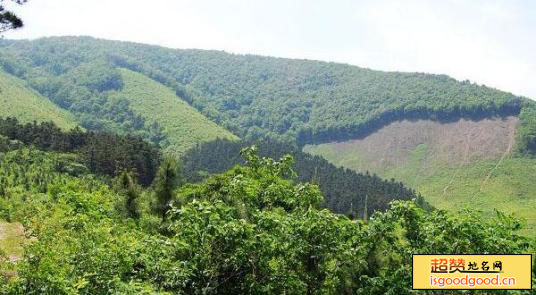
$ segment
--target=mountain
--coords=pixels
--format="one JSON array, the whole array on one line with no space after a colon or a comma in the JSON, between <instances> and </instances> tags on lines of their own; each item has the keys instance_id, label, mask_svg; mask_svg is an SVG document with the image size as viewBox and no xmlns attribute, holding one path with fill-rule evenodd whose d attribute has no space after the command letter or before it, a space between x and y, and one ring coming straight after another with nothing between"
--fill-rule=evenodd
<instances>
[{"instance_id":1,"label":"mountain","mask_svg":"<svg viewBox=\"0 0 536 295\"><path fill-rule=\"evenodd\" d=\"M67 37L24 41L0 40L0 66L9 80L2 88L13 89L5 96L0 115L20 118L0 118L0 294L411 294L412 290L412 253L429 254L478 253L534 254L535 176L536 109L532 101L496 90L435 75L379 72L341 64L237 55L212 51L167 49L153 46L80 37ZM49 108L42 120L53 120L61 114L75 119L80 128L58 127L53 122L29 123L45 109ZM491 212L496 208L529 219L529 228L525 230L523 221L502 212ZM536 269L532 263L531 284L536 284ZM514 290L510 294L533 294L532 290ZM473 290L473 294L487 294L485 290ZM437 210L428 204L452 210ZM467 294L454 290L448 294Z\"/></svg>"},{"instance_id":2,"label":"mountain","mask_svg":"<svg viewBox=\"0 0 536 295\"><path fill-rule=\"evenodd\" d=\"M9 116L16 117L23 122L29 122L38 121L36 122L52 121L61 128L67 130L75 127L77 124L72 116L66 111L58 107L47 99L28 87L24 81L8 74L0 70L0 117L7 117Z\"/></svg>"},{"instance_id":3,"label":"mountain","mask_svg":"<svg viewBox=\"0 0 536 295\"><path fill-rule=\"evenodd\" d=\"M106 91L121 89L122 83L118 68L126 68L143 74L175 90L178 95L208 117L244 139L258 139L268 136L296 142L300 145L348 139L366 135L391 122L405 118L452 120L464 117L479 118L497 115L521 115L526 152L534 152L536 127L530 114L536 109L534 102L508 93L464 81L460 82L447 76L415 73L381 72L343 64L245 55L236 55L218 51L190 50L178 50L126 42L101 40L88 37L59 37L25 41L2 40L0 62L5 70L28 81L31 86L60 105L84 116L85 127L98 127L106 123L128 129L144 129L134 118L119 119L107 115L109 109L131 110L127 106L114 104L106 100Z\"/></svg>"},{"instance_id":4,"label":"mountain","mask_svg":"<svg viewBox=\"0 0 536 295\"><path fill-rule=\"evenodd\" d=\"M58 48L57 52L51 52L40 61L34 60L36 52L18 50L12 51L8 48L2 48L3 69L25 80L26 87L46 97L58 107L64 109L64 113L71 113L81 126L89 130L109 131L113 133L138 135L154 143L162 145L167 151L180 154L202 142L214 140L218 138L235 140L239 138L208 119L181 99L174 90L139 73L118 67L114 67L99 59L84 61L85 55L98 54L97 50L90 52L79 51L69 57L62 55L75 48L70 49ZM27 53L34 57L23 57Z\"/></svg>"},{"instance_id":5,"label":"mountain","mask_svg":"<svg viewBox=\"0 0 536 295\"><path fill-rule=\"evenodd\" d=\"M80 125L87 129L137 134L180 154L198 143L217 138L236 139L231 133L248 142L275 139L301 148L310 153L324 157L333 163L362 173L366 171L403 182L423 195L432 205L447 209L466 206L490 212L496 208L528 218L530 227L535 228L536 220L532 208L536 198L530 177L534 172L534 158L536 154L536 103L526 98L466 81L458 81L447 76L417 73L383 72L338 63L231 54L219 51L172 49L135 43L103 40L86 37L57 37L26 41L1 40L0 60L3 70L26 81L27 85L76 117ZM187 105L206 117L203 124L177 119L189 116L180 112L175 115L158 107L172 102L185 111ZM164 99L156 104L154 99Z\"/></svg>"}]
</instances>

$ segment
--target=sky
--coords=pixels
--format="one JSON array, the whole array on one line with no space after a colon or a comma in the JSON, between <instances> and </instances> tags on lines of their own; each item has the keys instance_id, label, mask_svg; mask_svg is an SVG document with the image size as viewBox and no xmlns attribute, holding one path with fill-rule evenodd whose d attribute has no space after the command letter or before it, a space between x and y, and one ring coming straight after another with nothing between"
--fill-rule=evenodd
<instances>
[{"instance_id":1,"label":"sky","mask_svg":"<svg viewBox=\"0 0 536 295\"><path fill-rule=\"evenodd\" d=\"M23 29L6 33L4 37L12 39L31 39L48 36L85 35L101 38L153 44L174 48L191 48L223 50L233 53L242 53L294 58L303 58L346 63L378 70L446 74L460 80L466 80L536 99L536 1L528 0L428 0L328 0L149 0L31 0L23 6L10 5L26 23Z\"/></svg>"}]
</instances>

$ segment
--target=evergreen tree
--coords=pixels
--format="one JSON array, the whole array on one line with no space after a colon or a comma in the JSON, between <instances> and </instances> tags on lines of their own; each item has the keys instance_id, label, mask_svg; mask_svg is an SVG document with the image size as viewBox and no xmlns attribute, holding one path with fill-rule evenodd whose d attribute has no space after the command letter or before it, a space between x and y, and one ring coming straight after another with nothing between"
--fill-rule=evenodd
<instances>
[{"instance_id":1,"label":"evergreen tree","mask_svg":"<svg viewBox=\"0 0 536 295\"><path fill-rule=\"evenodd\" d=\"M177 162L174 158L168 156L163 161L157 173L154 183L154 192L152 208L154 213L161 216L162 222L165 220L167 212L170 208L170 203L173 199L174 195L174 191L180 184L181 174L179 166Z\"/></svg>"},{"instance_id":2,"label":"evergreen tree","mask_svg":"<svg viewBox=\"0 0 536 295\"><path fill-rule=\"evenodd\" d=\"M150 185L154 178L161 156L157 146L144 141L141 137L126 135L120 135L103 132L84 132L78 128L65 132L51 122L20 124L17 119L9 117L5 119L0 118L0 150L4 149L8 150L16 148L19 144L10 142L14 141L46 151L74 152L80 155L82 161L92 172L116 177L124 170L132 171L141 185L146 186ZM6 142L6 147L2 148L2 141Z\"/></svg>"},{"instance_id":3,"label":"evergreen tree","mask_svg":"<svg viewBox=\"0 0 536 295\"><path fill-rule=\"evenodd\" d=\"M135 181L130 172L125 171L120 174L118 181L118 185L120 193L124 196L124 200L121 202L125 212L128 217L131 218L138 219L141 215L139 207L139 201L140 193L137 185Z\"/></svg>"},{"instance_id":4,"label":"evergreen tree","mask_svg":"<svg viewBox=\"0 0 536 295\"><path fill-rule=\"evenodd\" d=\"M410 200L417 197L416 193L399 182L382 179L376 175L372 175L368 172L360 173L335 166L319 156L313 156L303 152L295 146L275 140L266 139L261 142L241 142L225 140L218 140L204 143L189 151L182 157L182 171L187 182L197 182L207 175L223 172L238 164L243 164L244 160L240 158L240 150L247 146L254 145L258 148L258 152L261 157L280 158L287 154L293 155L294 161L293 168L297 175L297 180L301 182L310 182L319 186L324 196L323 206L335 212L361 218L365 209L369 215L375 211L388 209L391 200ZM365 202L366 195L368 197L366 207Z\"/></svg>"}]
</instances>

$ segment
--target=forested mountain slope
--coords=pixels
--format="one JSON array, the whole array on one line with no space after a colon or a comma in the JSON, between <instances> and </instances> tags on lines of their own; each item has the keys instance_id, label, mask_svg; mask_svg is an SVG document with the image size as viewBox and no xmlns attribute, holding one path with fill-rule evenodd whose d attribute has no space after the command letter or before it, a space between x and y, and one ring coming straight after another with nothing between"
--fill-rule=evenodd
<instances>
[{"instance_id":1,"label":"forested mountain slope","mask_svg":"<svg viewBox=\"0 0 536 295\"><path fill-rule=\"evenodd\" d=\"M63 37L24 41L3 41L0 59L5 70L27 80L35 89L49 97L59 105L78 113L84 117L83 126L98 127L102 125L118 125L125 130L148 129L141 124L134 124L136 117L119 119L108 115L113 108L128 114L129 105L118 105L106 99L105 91L121 89L123 82L116 68L125 67L144 74L174 89L179 96L190 103L208 117L245 139L259 139L268 136L303 144L327 142L366 136L384 125L401 118L427 118L443 120L454 120L461 117L480 118L495 115L521 115L522 127L520 148L526 152L534 151L536 136L536 124L532 118L535 107L529 100L508 93L466 82L460 82L446 76L414 73L381 72L342 64L245 55L234 55L217 51L189 50L176 50L133 43L101 40L85 37Z\"/></svg>"},{"instance_id":2,"label":"forested mountain slope","mask_svg":"<svg viewBox=\"0 0 536 295\"><path fill-rule=\"evenodd\" d=\"M418 204L428 210L429 206L422 197L393 179L382 179L376 175L372 175L367 172L357 173L349 169L339 168L330 163L322 157L312 156L303 152L299 149L284 143L268 140L252 143L224 140L218 140L199 145L187 152L182 158L183 169L186 179L191 182L197 182L213 174L225 172L236 165L245 163L240 154L240 150L254 144L257 148L260 156L277 159L289 154L294 158L293 168L297 175L290 178L303 182L311 182L318 185L324 196L323 206L337 213L346 214L355 218L366 218L376 211L385 210L389 207L389 203L394 200L407 200L416 199Z\"/></svg>"},{"instance_id":3,"label":"forested mountain slope","mask_svg":"<svg viewBox=\"0 0 536 295\"><path fill-rule=\"evenodd\" d=\"M475 194L489 210L498 204L532 205L533 198L530 181L522 182L533 169L531 157L536 152L536 103L508 93L464 81L460 82L446 76L415 73L382 72L342 64L246 55L235 55L218 51L178 50L133 43L102 40L86 37L59 37L25 41L0 40L0 64L4 70L26 81L28 85L74 115L82 126L90 130L102 130L134 134L182 153L197 143L220 137L234 139L233 135L197 114L179 99L185 101L207 117L247 141L263 141L272 138L302 146L306 144L327 144L316 152L336 163L360 171L368 169L382 176L404 181L438 206L449 208L449 204L474 205ZM471 142L485 158L464 157L465 137L452 137L451 145L440 149L434 145L432 137L422 138L418 134L443 134L410 125L403 127L417 132L407 136L415 145L407 148L405 161L390 162L387 157L378 170L373 166L385 145L396 150L404 142L388 143L406 133L396 132L388 139L372 142L368 148L375 152L368 156L347 150L337 150L334 157L330 157L329 145L339 145L335 141L368 140L400 120L429 120L440 130L458 122L479 122L471 133L484 131L497 140ZM509 117L516 122L505 127L510 133L501 138L501 129L493 126L484 127L483 121ZM441 159L454 151L453 158L465 159L462 164ZM524 211L517 207L505 206L507 211ZM496 145L504 140L507 148ZM458 130L454 126L449 132L455 134Z\"/></svg>"},{"instance_id":4,"label":"forested mountain slope","mask_svg":"<svg viewBox=\"0 0 536 295\"><path fill-rule=\"evenodd\" d=\"M99 51L69 53L72 48L67 50L61 49L63 55L57 56L51 55L40 61L32 59L43 53L31 52L29 57L19 60L8 50L1 49L3 68L8 72L26 80L19 84L36 90L43 96L47 97L56 104L57 109L63 108L65 114L70 112L80 125L89 130L95 130L126 134L138 135L179 155L199 143L220 138L235 140L239 138L208 119L181 99L174 90L141 74L122 68L115 67L98 57ZM3 116L19 117L19 113L6 112ZM14 94L5 99L11 103L16 100ZM33 117L34 112L28 112L25 117ZM63 56L66 52L70 56ZM36 112L35 117L40 117Z\"/></svg>"},{"instance_id":5,"label":"forested mountain slope","mask_svg":"<svg viewBox=\"0 0 536 295\"><path fill-rule=\"evenodd\" d=\"M69 129L73 128L77 125L73 117L67 111L63 110L51 102L46 98L40 95L28 87L25 82L0 70L0 118L8 116L14 116L25 122L29 122L38 121L36 122L52 121L58 125L61 129Z\"/></svg>"},{"instance_id":6,"label":"forested mountain slope","mask_svg":"<svg viewBox=\"0 0 536 295\"><path fill-rule=\"evenodd\" d=\"M162 153L156 146L133 136L124 136L92 131L84 132L77 128L67 132L62 131L52 123L30 124L20 124L15 118L0 119L0 152L20 149L22 146L31 147L46 151L72 153L79 163L74 166L58 161L54 162L57 169L68 172L75 177L89 171L105 177L116 177L128 170L132 179L146 187L152 183L162 159ZM287 144L272 141L254 144L259 147L260 155L281 158L288 154L295 158L292 167L299 175L285 175L289 179L304 182L315 182L326 196L322 205L338 213L347 214L353 217L365 217L379 210L387 210L391 201L417 199L417 203L426 210L430 206L412 190L405 187L402 183L384 180L375 175L359 174L350 170L336 167L320 157L313 157ZM198 182L212 174L224 172L243 162L240 153L243 148L250 147L253 143L245 143L233 140L221 139L198 145L181 156L181 173L186 182ZM27 185L16 181L28 181L23 177L17 177L0 180L0 194L5 193L5 188L12 182L21 185ZM46 181L41 181L37 187L42 190L47 190ZM38 170L39 161L32 160L31 164L36 165L34 170ZM167 154L163 159L170 158Z\"/></svg>"}]
</instances>

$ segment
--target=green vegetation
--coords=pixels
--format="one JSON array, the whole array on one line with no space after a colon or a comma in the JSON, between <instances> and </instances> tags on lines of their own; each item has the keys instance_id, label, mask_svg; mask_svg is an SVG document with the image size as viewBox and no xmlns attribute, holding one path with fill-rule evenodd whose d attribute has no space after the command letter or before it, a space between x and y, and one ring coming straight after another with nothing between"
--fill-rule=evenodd
<instances>
[{"instance_id":1,"label":"green vegetation","mask_svg":"<svg viewBox=\"0 0 536 295\"><path fill-rule=\"evenodd\" d=\"M10 259L15 259L21 257L23 253L23 245L25 241L24 237L24 233L22 231L22 225L19 223L8 223L0 220L0 255L4 255Z\"/></svg>"},{"instance_id":2,"label":"green vegetation","mask_svg":"<svg viewBox=\"0 0 536 295\"><path fill-rule=\"evenodd\" d=\"M7 193L0 194L0 217L23 223L31 239L24 246L24 255L15 265L0 261L0 294L313 294L411 294L411 253L531 253L535 241L516 234L522 226L516 219L499 213L493 218L473 211L454 216L441 211L424 211L410 201L393 203L388 212L375 214L368 223L352 220L318 207L323 198L317 186L307 183L297 183L284 177L291 174L292 157L287 156L278 161L258 157L252 148L243 150L246 166L237 166L224 174L213 176L198 184L187 184L176 190L165 222L161 224L160 217L152 215L149 204L153 195L152 191L139 191L140 216L132 217L124 214L121 205L128 196L128 190L115 191L94 176L87 174L76 177L59 170L54 162L74 156L23 149L1 154L4 169L0 176L1 180L18 178L19 182L8 181ZM46 189L42 189L37 185L49 176L53 176ZM530 294L531 291L507 291L500 294ZM17 275L5 273L14 265ZM465 294L453 291L447 294ZM472 294L485 294L480 290Z\"/></svg>"},{"instance_id":3,"label":"green vegetation","mask_svg":"<svg viewBox=\"0 0 536 295\"><path fill-rule=\"evenodd\" d=\"M164 141L156 140L151 141L159 141L161 146L178 154L182 154L197 144L218 138L233 139L238 139L238 138L209 120L185 102L176 96L175 92L167 87L140 74L126 69L119 69L123 83L122 89L109 95L111 100L124 100L129 102L130 108L137 114L141 115L149 126L156 124L162 128L162 132L164 137Z\"/></svg>"},{"instance_id":4,"label":"green vegetation","mask_svg":"<svg viewBox=\"0 0 536 295\"><path fill-rule=\"evenodd\" d=\"M21 124L14 118L0 119L0 143L0 151L20 148L22 144L34 146L42 150L77 153L80 163L96 174L120 177L118 188L128 195L126 214L135 214L137 204L132 203L137 197L137 188L132 182L131 176L144 187L150 185L155 177L156 203L152 204L155 210L164 217L175 181L181 182L182 175L190 182L196 182L206 177L208 173L212 174L225 172L236 164L243 163L239 155L240 149L251 144L221 139L196 146L182 157L184 164L184 175L180 174L174 158L168 155L161 165L167 169L157 171L161 156L158 148L136 137L122 136L98 132L86 132L76 129L64 133L52 123L30 124ZM298 180L304 182L311 181L319 185L327 200L323 205L337 213L341 213L356 217L369 215L377 210L386 210L389 206L389 202L396 199L400 200L423 199L399 182L382 180L377 175L357 174L349 170L339 169L319 157L312 157L300 151L295 147L274 141L266 141L259 145L262 156L281 157L288 153L292 154L296 160L294 167L299 173ZM420 205L427 206L424 202L419 202ZM65 165L58 161L57 165Z\"/></svg>"},{"instance_id":5,"label":"green vegetation","mask_svg":"<svg viewBox=\"0 0 536 295\"><path fill-rule=\"evenodd\" d=\"M24 122L37 120L39 110L22 110L28 96L44 105L47 96L52 102L39 120L57 120L69 111L87 131L76 128L66 132L50 122L21 124L14 118L0 120L0 230L22 223L28 239L8 233L7 238L0 236L0 294L371 294L419 294L411 289L411 254L535 253L534 223L536 159L530 158L535 151L536 130L535 104L521 97L440 75L380 72L341 64L240 55L198 50L173 50L152 46L79 37L68 37L23 41L0 40L0 66L10 75L1 76L3 97L4 104L24 111L1 113L6 116L21 115ZM307 155L300 150L303 144L362 137L399 118L428 118L446 122L462 117L479 118L493 116L520 115L518 154L460 165L429 160L432 147L424 142L416 147L404 164L382 170L379 176L397 178L386 181L377 176L335 167L319 157ZM315 150L337 164L349 166L368 161L363 155L342 153L325 144ZM437 210L397 180L403 180L422 193ZM505 291L497 294L532 294L532 291ZM160 147L172 152L164 160ZM446 291L441 294L468 294L464 291ZM27 96L27 86L40 93ZM22 258L13 263L5 254ZM249 144L260 141L259 152ZM528 228L517 217L528 218ZM243 138L243 143L224 128ZM477 289L470 294L488 294ZM508 151L515 145L512 135ZM494 212L495 207L508 213Z\"/></svg>"},{"instance_id":6,"label":"green vegetation","mask_svg":"<svg viewBox=\"0 0 536 295\"><path fill-rule=\"evenodd\" d=\"M54 50L32 55L32 63L26 63L27 59L20 59L22 51L11 52L2 50L0 61L4 70L13 75L26 80L26 85L36 90L42 95L48 98L58 106L69 111L81 126L89 130L104 131L122 134L130 134L139 136L156 144L168 147L170 151L179 154L198 143L217 138L237 139L238 138L204 117L177 96L174 91L140 74L114 67L102 56L87 60L84 59L98 52L90 50L86 55L81 51L68 57L62 55L56 56ZM71 51L73 47L67 44L67 48L57 49ZM5 100L14 100L10 97Z\"/></svg>"},{"instance_id":7,"label":"green vegetation","mask_svg":"<svg viewBox=\"0 0 536 295\"><path fill-rule=\"evenodd\" d=\"M91 172L112 176L117 176L126 171L134 173L141 184L149 185L155 176L161 153L157 147L134 136L124 136L100 132L84 132L78 128L65 132L50 122L20 124L16 118L10 118L4 119L0 118L0 151L6 151L20 147L21 143L38 148L42 150L77 153L81 161Z\"/></svg>"},{"instance_id":8,"label":"green vegetation","mask_svg":"<svg viewBox=\"0 0 536 295\"><path fill-rule=\"evenodd\" d=\"M536 159L516 158L505 158L497 168L497 161L480 161L463 167L440 167L437 174L427 178L418 180L417 188L423 195L427 196L427 200L434 206L455 211L461 208L478 208L492 215L494 209L512 213L517 217L526 219L527 223L526 232L532 235L536 234L536 195L536 184L533 179L536 174Z\"/></svg>"},{"instance_id":9,"label":"green vegetation","mask_svg":"<svg viewBox=\"0 0 536 295\"><path fill-rule=\"evenodd\" d=\"M379 210L385 210L389 208L389 203L393 200L406 200L417 199L424 208L428 207L416 193L399 182L392 180L384 180L375 175L367 173L357 173L348 169L338 168L321 157L309 155L290 145L270 140L266 140L255 144L261 157L280 158L287 154L292 155L295 161L293 167L297 174L294 179L301 182L311 182L317 184L323 193L325 201L322 205L336 213L347 214L348 216L364 218ZM238 164L244 164L243 160L239 155L241 149L254 144L250 143L222 140L218 140L200 145L189 151L182 157L184 175L189 182L199 181L212 174L225 172Z\"/></svg>"},{"instance_id":10,"label":"green vegetation","mask_svg":"<svg viewBox=\"0 0 536 295\"><path fill-rule=\"evenodd\" d=\"M404 183L424 196L427 201L435 207L452 211L456 211L463 208L477 209L482 210L488 214L493 214L495 209L505 212L513 213L517 217L526 219L527 225L525 233L536 234L536 183L532 180L536 174L536 159L511 155L503 159L481 160L464 164L450 164L437 159L435 155L429 151L426 145L422 144L412 151L408 160L395 167L387 167L381 168L376 171L383 178L394 178ZM359 171L362 166L360 160L365 157L356 150L346 150L342 151L329 144L324 144L315 146L307 146L306 151L316 155L321 155L336 165Z\"/></svg>"},{"instance_id":11,"label":"green vegetation","mask_svg":"<svg viewBox=\"0 0 536 295\"><path fill-rule=\"evenodd\" d=\"M162 222L164 222L168 213L171 208L171 204L174 199L175 190L180 185L181 181L180 169L175 159L167 157L162 163L159 169L153 185L154 195L152 206L153 212L162 218Z\"/></svg>"},{"instance_id":12,"label":"green vegetation","mask_svg":"<svg viewBox=\"0 0 536 295\"><path fill-rule=\"evenodd\" d=\"M63 110L27 86L26 82L8 74L0 70L0 117L14 116L18 118L23 122L31 122L35 121L39 122L52 121L62 129L67 130L77 126L74 119L67 111Z\"/></svg>"},{"instance_id":13,"label":"green vegetation","mask_svg":"<svg viewBox=\"0 0 536 295\"><path fill-rule=\"evenodd\" d=\"M117 68L126 68L143 74L171 88L182 98L209 118L246 140L260 140L269 137L297 143L301 145L360 137L371 133L388 123L401 118L428 118L447 121L462 117L479 118L497 115L516 115L535 104L527 99L465 81L460 82L446 76L415 73L382 72L341 64L244 55L236 55L215 51L191 50L175 50L152 46L122 42L100 40L87 37L63 37L24 41L3 41L0 62L5 70L28 81L31 86L61 106L77 113L82 119L82 125L87 128L108 128L115 131L149 133L155 128L137 116L127 101L109 100L107 92L120 90L124 85ZM534 122L525 116L521 116L527 130L533 130ZM532 144L522 145L527 153L533 152ZM146 139L156 135L145 134ZM520 133L529 136L533 133Z\"/></svg>"},{"instance_id":14,"label":"green vegetation","mask_svg":"<svg viewBox=\"0 0 536 295\"><path fill-rule=\"evenodd\" d=\"M519 132L519 146L522 153L526 154L530 154L530 151L536 151L536 104L532 103L533 104L527 104L527 107L523 108L520 115L521 121L522 123ZM534 156L534 153L531 154Z\"/></svg>"}]
</instances>

